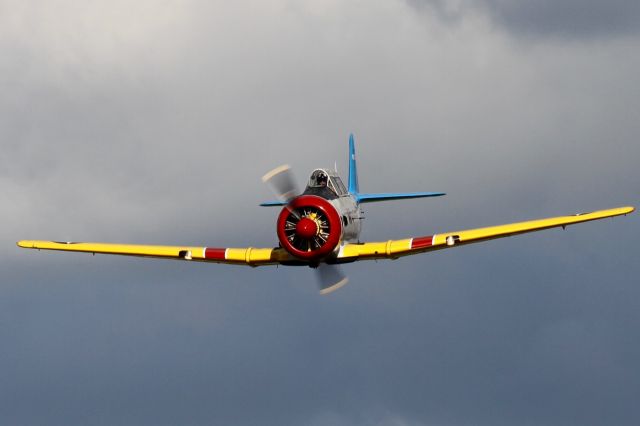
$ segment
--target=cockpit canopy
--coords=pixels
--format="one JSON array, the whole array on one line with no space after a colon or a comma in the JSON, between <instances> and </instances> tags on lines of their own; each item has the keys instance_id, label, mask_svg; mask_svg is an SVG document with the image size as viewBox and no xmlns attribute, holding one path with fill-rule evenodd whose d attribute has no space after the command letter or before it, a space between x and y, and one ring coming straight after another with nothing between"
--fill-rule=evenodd
<instances>
[{"instance_id":1,"label":"cockpit canopy","mask_svg":"<svg viewBox=\"0 0 640 426\"><path fill-rule=\"evenodd\" d=\"M315 169L311 175L305 193L320 191L327 187L332 192L334 196L338 196L346 195L347 191L339 176L335 172L322 169Z\"/></svg>"}]
</instances>

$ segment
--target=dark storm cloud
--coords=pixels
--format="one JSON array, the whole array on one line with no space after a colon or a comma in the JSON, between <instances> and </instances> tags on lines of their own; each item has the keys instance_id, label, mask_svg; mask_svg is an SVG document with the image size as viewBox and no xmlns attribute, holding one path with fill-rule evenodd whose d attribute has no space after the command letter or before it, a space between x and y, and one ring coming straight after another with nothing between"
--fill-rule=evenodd
<instances>
[{"instance_id":1,"label":"dark storm cloud","mask_svg":"<svg viewBox=\"0 0 640 426\"><path fill-rule=\"evenodd\" d=\"M594 39L636 34L640 31L640 4L634 1L620 0L608 1L586 0L548 0L530 1L508 0L463 0L459 1L437 0L408 0L410 4L420 7L433 7L443 18L456 21L466 14L480 11L487 14L500 27L517 36L540 38L556 37L574 39Z\"/></svg>"}]
</instances>

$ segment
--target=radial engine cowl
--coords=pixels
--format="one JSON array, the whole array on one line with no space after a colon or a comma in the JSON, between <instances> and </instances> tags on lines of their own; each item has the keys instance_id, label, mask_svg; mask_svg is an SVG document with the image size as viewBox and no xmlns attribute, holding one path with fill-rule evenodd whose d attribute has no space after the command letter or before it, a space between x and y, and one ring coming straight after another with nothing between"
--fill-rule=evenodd
<instances>
[{"instance_id":1,"label":"radial engine cowl","mask_svg":"<svg viewBox=\"0 0 640 426\"><path fill-rule=\"evenodd\" d=\"M339 215L334 207L326 199L313 195L303 195L296 198L283 209L278 217L277 228L278 238L282 247L294 256L307 260L316 260L325 257L335 249L340 241L342 233L342 226Z\"/></svg>"}]
</instances>

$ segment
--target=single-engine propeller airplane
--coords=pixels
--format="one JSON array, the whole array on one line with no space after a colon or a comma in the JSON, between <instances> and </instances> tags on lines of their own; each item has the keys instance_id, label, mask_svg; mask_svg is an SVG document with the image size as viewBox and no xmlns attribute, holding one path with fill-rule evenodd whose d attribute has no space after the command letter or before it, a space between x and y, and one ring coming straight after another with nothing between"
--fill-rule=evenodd
<instances>
[{"instance_id":1,"label":"single-engine propeller airplane","mask_svg":"<svg viewBox=\"0 0 640 426\"><path fill-rule=\"evenodd\" d=\"M271 265L309 266L316 269L321 294L326 294L346 284L348 280L339 268L339 264L372 259L390 259L530 232L627 214L634 211L634 207L622 207L588 213L534 220L475 229L441 233L380 242L360 242L361 222L363 218L360 204L390 200L443 196L443 192L382 193L374 194L360 193L357 176L354 137L350 134L349 145L348 178L346 188L336 171L318 168L312 172L305 190L301 193L297 190L289 166L281 166L266 174L262 179L269 184L277 197L277 201L264 202L260 206L276 206L283 207L277 219L276 228L279 245L274 248L236 248L177 246L133 245L101 243L66 242L25 240L17 242L18 246L25 248L136 256L256 266Z\"/></svg>"}]
</instances>

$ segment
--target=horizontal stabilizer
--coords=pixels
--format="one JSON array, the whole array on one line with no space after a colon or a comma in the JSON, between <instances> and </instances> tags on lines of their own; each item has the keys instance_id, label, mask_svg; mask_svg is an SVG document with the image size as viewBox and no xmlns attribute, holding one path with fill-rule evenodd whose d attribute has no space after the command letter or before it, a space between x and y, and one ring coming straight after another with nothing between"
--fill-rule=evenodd
<instances>
[{"instance_id":1,"label":"horizontal stabilizer","mask_svg":"<svg viewBox=\"0 0 640 426\"><path fill-rule=\"evenodd\" d=\"M363 203L385 201L389 200L408 199L414 198L433 197L446 195L445 193L439 192L413 192L409 193L390 193L368 194L355 194L358 203Z\"/></svg>"},{"instance_id":2,"label":"horizontal stabilizer","mask_svg":"<svg viewBox=\"0 0 640 426\"><path fill-rule=\"evenodd\" d=\"M259 204L260 206L267 207L284 206L288 203L287 202L281 201L267 201L269 202L264 202Z\"/></svg>"}]
</instances>

